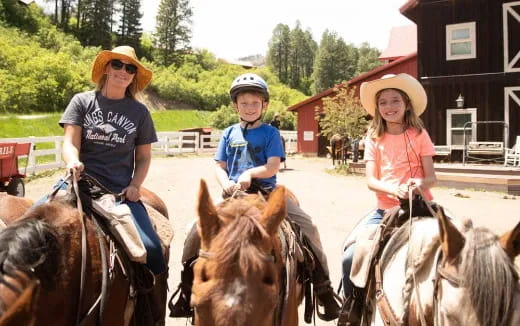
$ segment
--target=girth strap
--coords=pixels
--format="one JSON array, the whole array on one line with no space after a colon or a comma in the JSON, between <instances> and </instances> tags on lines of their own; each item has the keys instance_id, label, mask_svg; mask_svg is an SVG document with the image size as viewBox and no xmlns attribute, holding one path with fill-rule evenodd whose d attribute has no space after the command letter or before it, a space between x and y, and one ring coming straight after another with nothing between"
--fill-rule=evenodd
<instances>
[{"instance_id":1,"label":"girth strap","mask_svg":"<svg viewBox=\"0 0 520 326\"><path fill-rule=\"evenodd\" d=\"M384 291L382 281L382 276L380 262L378 259L375 264L375 288L376 302L382 319L385 325L394 326L398 326L402 324L402 323L395 313L391 306L389 301Z\"/></svg>"}]
</instances>

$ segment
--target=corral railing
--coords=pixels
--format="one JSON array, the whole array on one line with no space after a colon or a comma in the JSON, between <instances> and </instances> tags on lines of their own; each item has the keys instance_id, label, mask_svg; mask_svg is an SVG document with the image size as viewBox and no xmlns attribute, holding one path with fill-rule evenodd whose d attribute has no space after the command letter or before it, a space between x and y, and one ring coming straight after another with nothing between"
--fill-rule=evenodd
<instances>
[{"instance_id":1,"label":"corral railing","mask_svg":"<svg viewBox=\"0 0 520 326\"><path fill-rule=\"evenodd\" d=\"M221 131L216 131L209 135L202 135L196 132L157 132L158 141L152 145L152 155L176 155L186 153L210 153L216 151L221 135ZM31 174L39 171L63 167L65 165L62 159L62 148L63 136L50 136L46 137L6 138L0 138L0 142L32 143L32 149L29 156L21 156L21 160L28 160L25 162L20 162L20 167L27 166L26 173ZM296 153L296 131L280 131L286 141L286 153Z\"/></svg>"}]
</instances>

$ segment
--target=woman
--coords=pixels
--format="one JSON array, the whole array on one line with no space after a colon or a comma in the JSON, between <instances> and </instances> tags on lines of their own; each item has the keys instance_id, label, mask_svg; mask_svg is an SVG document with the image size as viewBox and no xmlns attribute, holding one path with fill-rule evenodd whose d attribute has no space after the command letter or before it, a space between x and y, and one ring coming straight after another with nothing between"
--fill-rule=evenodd
<instances>
[{"instance_id":1,"label":"woman","mask_svg":"<svg viewBox=\"0 0 520 326\"><path fill-rule=\"evenodd\" d=\"M133 48L129 46L118 46L111 51L105 50L100 52L94 62L92 70L92 81L97 85L95 90L76 94L67 107L59 123L64 129L63 156L68 169L74 169L78 172L84 171L98 180L112 192L124 194L125 203L130 207L134 221L147 251L147 265L156 275L166 271L166 266L163 256L160 241L154 230L144 206L140 201L140 189L148 172L151 160L151 143L156 142L157 138L152 119L147 107L135 98L151 81L152 73L139 62Z\"/></svg>"}]
</instances>

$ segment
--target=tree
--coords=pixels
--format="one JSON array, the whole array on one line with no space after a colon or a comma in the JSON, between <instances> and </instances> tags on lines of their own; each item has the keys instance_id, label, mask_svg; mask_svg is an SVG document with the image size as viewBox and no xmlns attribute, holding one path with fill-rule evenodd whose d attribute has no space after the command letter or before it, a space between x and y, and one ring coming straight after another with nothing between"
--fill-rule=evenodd
<instances>
[{"instance_id":1,"label":"tree","mask_svg":"<svg viewBox=\"0 0 520 326\"><path fill-rule=\"evenodd\" d=\"M372 48L367 42L363 42L358 49L358 60L355 75L359 75L363 73L371 70L383 64L379 61L380 51L376 48Z\"/></svg>"},{"instance_id":2,"label":"tree","mask_svg":"<svg viewBox=\"0 0 520 326\"><path fill-rule=\"evenodd\" d=\"M282 24L278 24L273 31L273 35L269 42L269 46L267 58L267 62L269 67L275 72L279 79L283 83L288 83L289 79L289 64L290 42L290 30L289 26Z\"/></svg>"},{"instance_id":3,"label":"tree","mask_svg":"<svg viewBox=\"0 0 520 326\"><path fill-rule=\"evenodd\" d=\"M161 0L156 20L157 20L155 39L155 43L158 53L158 58L161 63L168 66L173 63L177 64L181 64L181 55L190 49L191 31L191 19L193 12L188 0Z\"/></svg>"},{"instance_id":4,"label":"tree","mask_svg":"<svg viewBox=\"0 0 520 326\"><path fill-rule=\"evenodd\" d=\"M341 37L338 37L336 33L325 29L315 58L314 62L313 81L314 79L313 89L317 93L334 86L353 77L355 73L357 64L357 52L355 47L350 44L346 44Z\"/></svg>"},{"instance_id":5,"label":"tree","mask_svg":"<svg viewBox=\"0 0 520 326\"><path fill-rule=\"evenodd\" d=\"M321 113L317 106L315 117L319 124L321 131L319 132L328 139L335 134L347 136L351 139L360 138L366 133L367 120L366 119L366 113L360 104L359 99L355 97L355 89L344 84L334 89L335 95L323 98L323 107Z\"/></svg>"},{"instance_id":6,"label":"tree","mask_svg":"<svg viewBox=\"0 0 520 326\"><path fill-rule=\"evenodd\" d=\"M77 36L83 46L100 46L104 49L110 49L112 45L111 27L112 21L112 10L115 0L82 0L81 5L81 14L79 24L79 28L77 32Z\"/></svg>"},{"instance_id":7,"label":"tree","mask_svg":"<svg viewBox=\"0 0 520 326\"><path fill-rule=\"evenodd\" d=\"M119 23L119 31L117 37L117 45L128 45L133 47L139 57L143 56L143 52L141 49L141 40L142 30L140 22L142 15L140 11L140 0L121 0L121 9L120 11L121 15Z\"/></svg>"}]
</instances>

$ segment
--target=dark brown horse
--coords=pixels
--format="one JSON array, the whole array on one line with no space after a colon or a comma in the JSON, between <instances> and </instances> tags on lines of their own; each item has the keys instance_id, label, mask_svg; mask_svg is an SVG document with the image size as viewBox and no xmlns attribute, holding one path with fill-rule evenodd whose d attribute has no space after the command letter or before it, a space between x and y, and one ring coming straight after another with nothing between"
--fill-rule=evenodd
<instances>
[{"instance_id":1,"label":"dark brown horse","mask_svg":"<svg viewBox=\"0 0 520 326\"><path fill-rule=\"evenodd\" d=\"M202 326L223 326L298 325L298 306L302 300L301 287L293 273L287 279L281 272L285 263L281 253L281 241L278 234L279 228L286 215L286 189L280 186L271 193L267 202L260 195L245 195L239 198L230 198L215 207L212 202L205 182L201 181L198 206L199 219L198 228L201 239L200 257L194 267L194 277L192 303L195 309L195 324ZM286 296L282 295L282 285L287 280Z\"/></svg>"},{"instance_id":2,"label":"dark brown horse","mask_svg":"<svg viewBox=\"0 0 520 326\"><path fill-rule=\"evenodd\" d=\"M346 164L346 162L350 145L349 139L338 134L334 134L330 139L330 151L332 158L333 162L333 166L335 166L337 160L341 164Z\"/></svg>"},{"instance_id":3,"label":"dark brown horse","mask_svg":"<svg viewBox=\"0 0 520 326\"><path fill-rule=\"evenodd\" d=\"M98 235L97 228L89 217L85 219L87 243L83 293L80 301L80 292L82 257L82 227L78 209L69 202L59 199L48 202L27 210L30 204L26 199L10 196L2 196L0 200L0 214L8 225L0 234L0 271L12 270L30 275L39 281L39 294L31 304L31 314L36 325L77 325L83 321L82 325L94 325L99 321L101 325L163 325L166 300L166 285L167 275L157 275L155 281L154 294L150 296L149 304L157 309L144 319L138 319L143 316L133 315L135 304L135 293L131 293L130 283L127 277L129 270L127 264L124 274L118 259L108 260L110 270L108 286L103 288L102 276L107 275L107 269L103 268L102 255L110 255L103 237ZM143 190L143 202L150 202L157 211L167 214L166 205L151 191ZM13 305L12 303L1 301L0 305ZM4 290L0 294L0 301L4 299ZM19 317L25 315L21 310ZM93 313L88 314L91 308Z\"/></svg>"}]
</instances>

